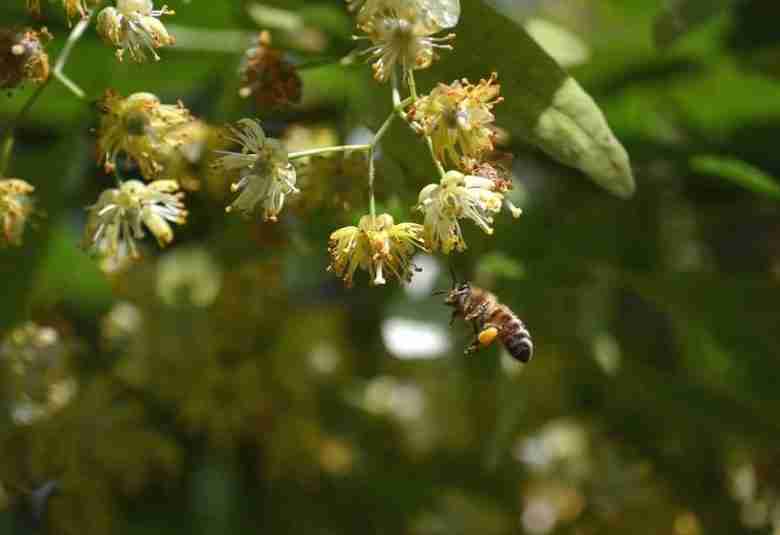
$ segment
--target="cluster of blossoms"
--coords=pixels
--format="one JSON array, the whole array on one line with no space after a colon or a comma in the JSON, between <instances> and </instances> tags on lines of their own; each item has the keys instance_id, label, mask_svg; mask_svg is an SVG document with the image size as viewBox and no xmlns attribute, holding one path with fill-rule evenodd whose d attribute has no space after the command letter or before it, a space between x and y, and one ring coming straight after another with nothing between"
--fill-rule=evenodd
<instances>
[{"instance_id":1,"label":"cluster of blossoms","mask_svg":"<svg viewBox=\"0 0 780 535\"><path fill-rule=\"evenodd\" d=\"M448 84L439 84L427 95L418 98L413 71L429 67L436 58L436 49L452 49L448 43L455 36L434 37L441 31L455 26L460 16L459 0L347 0L348 7L356 13L356 26L371 44L363 51L373 63L374 77L380 81L392 80L394 94L399 95L398 71L409 85L410 101L400 113L412 129L426 140L440 175L438 182L427 185L420 191L416 209L423 213L423 225L409 223L394 226L382 216L365 216L357 227L346 227L331 234L331 270L342 276L348 285L352 282L354 271L359 267L369 272L374 284L384 283L382 269L389 265L388 257L401 269L389 271L401 281L411 277L411 258L416 248L447 253L464 251L467 247L459 221L469 219L488 235L493 233L493 218L506 204L516 217L521 213L504 196L512 186L510 166L502 162L502 155L497 154L493 108L502 100L496 74L475 84L464 79ZM406 239L393 240L391 228L405 233ZM374 239L377 234L386 239Z\"/></svg>"},{"instance_id":2,"label":"cluster of blossoms","mask_svg":"<svg viewBox=\"0 0 780 535\"><path fill-rule=\"evenodd\" d=\"M148 230L163 247L174 239L171 223L184 224L187 218L181 190L198 187L187 181L187 169L201 162L203 152L217 154L210 168L236 178L230 188L237 195L225 210L260 215L264 221L276 222L288 198L299 193L297 159L316 166L308 157L331 152L362 152L367 154L370 209L356 224L332 232L329 243L330 270L351 286L358 268L368 273L372 284L385 284L388 277L409 282L416 268L411 258L419 251L461 252L467 248L460 222L470 220L488 235L493 233L493 218L506 204L515 216L520 212L504 198L512 183L510 171L496 150L497 134L493 109L502 100L496 74L473 85L466 79L436 85L428 95L418 96L413 72L431 66L440 50L450 50L454 34L439 35L457 25L460 17L460 0L346 0L356 17L356 27L370 45L359 53L369 57L377 81L392 83L394 111L370 144L329 147L290 153L281 141L267 136L259 122L245 118L228 128L223 140L238 146L239 150L204 150L213 128L194 118L182 103L164 105L154 94L143 92L124 97L109 90L100 102L101 116L98 134L98 159L108 173L116 173L119 185L103 192L89 211L86 239L90 250L119 264L139 256L136 242ZM390 214L376 214L374 194L375 148L396 116L404 120L427 143L440 177L420 191L415 209L422 213L423 224L405 222L397 224ZM157 49L175 43L159 18L174 13L164 6L155 10L153 0L115 0L114 6L104 8L97 16L97 32L116 49L120 61L126 53L133 61L158 60ZM283 51L271 47L270 35L264 31L243 58L240 96L253 98L266 109L297 103L301 97L301 82L294 66L285 59ZM8 52L0 56L0 68L13 61L23 76L1 79L3 87L16 85L19 79L43 80L48 73L48 62L37 32L0 36L0 45L9 41ZM19 181L9 181L16 189L0 189L0 213L7 242L18 240L31 204L22 202L32 190ZM62 0L68 16L88 16L97 3L90 0ZM124 164L135 164L146 183L136 180L123 181L119 173ZM400 81L408 86L408 98L402 100ZM28 0L30 9L39 7L36 1Z\"/></svg>"},{"instance_id":3,"label":"cluster of blossoms","mask_svg":"<svg viewBox=\"0 0 780 535\"><path fill-rule=\"evenodd\" d=\"M0 31L0 89L12 89L27 81L38 83L44 82L49 78L50 72L49 58L45 51L45 45L52 37L44 27L40 32L29 29L21 31L3 28Z\"/></svg>"},{"instance_id":4,"label":"cluster of blossoms","mask_svg":"<svg viewBox=\"0 0 780 535\"><path fill-rule=\"evenodd\" d=\"M106 7L98 14L97 23L97 31L107 43L117 48L117 57L121 62L126 51L135 62L143 62L148 59L147 50L155 60L161 59L155 50L172 44L176 41L169 33L159 18L164 15L171 15L175 13L165 6L155 11L152 0L117 0L116 7Z\"/></svg>"},{"instance_id":5,"label":"cluster of blossoms","mask_svg":"<svg viewBox=\"0 0 780 535\"><path fill-rule=\"evenodd\" d=\"M16 179L5 179L0 181L0 244L20 245L26 223L33 211L33 202L30 194L34 191L34 187L22 180Z\"/></svg>"}]
</instances>

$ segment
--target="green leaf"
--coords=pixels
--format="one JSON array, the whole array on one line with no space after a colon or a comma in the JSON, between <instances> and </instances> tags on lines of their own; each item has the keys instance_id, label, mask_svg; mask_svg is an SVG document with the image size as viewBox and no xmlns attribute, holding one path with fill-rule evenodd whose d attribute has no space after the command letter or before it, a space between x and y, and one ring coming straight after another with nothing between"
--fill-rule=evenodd
<instances>
[{"instance_id":1,"label":"green leaf","mask_svg":"<svg viewBox=\"0 0 780 535\"><path fill-rule=\"evenodd\" d=\"M636 189L627 153L610 129L602 112L593 100L522 27L479 0L462 0L462 19L455 30L457 35L454 52L445 52L432 69L418 73L418 87L423 93L442 81L446 83L466 77L475 82L497 71L505 100L496 109L497 124L516 137L536 146L561 163L581 170L602 187L621 197L630 197ZM390 88L374 86L365 104L377 110L377 125L390 113ZM397 136L388 143L388 151L403 164L424 156L423 152L413 152L409 137Z\"/></svg>"},{"instance_id":2,"label":"green leaf","mask_svg":"<svg viewBox=\"0 0 780 535\"><path fill-rule=\"evenodd\" d=\"M697 173L715 176L731 182L756 193L780 200L780 183L773 177L759 169L745 162L738 159L712 155L701 155L691 159L690 166Z\"/></svg>"},{"instance_id":3,"label":"green leaf","mask_svg":"<svg viewBox=\"0 0 780 535\"><path fill-rule=\"evenodd\" d=\"M682 36L691 30L707 21L734 3L734 0L668 0L667 4L655 20L654 29L654 39L658 47L663 48L670 46Z\"/></svg>"}]
</instances>

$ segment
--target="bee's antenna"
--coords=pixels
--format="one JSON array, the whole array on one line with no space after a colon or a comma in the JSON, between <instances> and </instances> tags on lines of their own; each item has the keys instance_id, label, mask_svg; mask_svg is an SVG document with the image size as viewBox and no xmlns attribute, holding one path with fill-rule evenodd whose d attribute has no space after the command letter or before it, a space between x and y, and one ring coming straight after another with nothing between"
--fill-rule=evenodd
<instances>
[{"instance_id":1,"label":"bee's antenna","mask_svg":"<svg viewBox=\"0 0 780 535\"><path fill-rule=\"evenodd\" d=\"M452 288L458 287L457 286L457 278L454 266L451 263L450 267L450 271L452 282Z\"/></svg>"},{"instance_id":2,"label":"bee's antenna","mask_svg":"<svg viewBox=\"0 0 780 535\"><path fill-rule=\"evenodd\" d=\"M444 295L449 293L449 291L447 290L437 290L439 291L434 291L432 294L432 296Z\"/></svg>"}]
</instances>

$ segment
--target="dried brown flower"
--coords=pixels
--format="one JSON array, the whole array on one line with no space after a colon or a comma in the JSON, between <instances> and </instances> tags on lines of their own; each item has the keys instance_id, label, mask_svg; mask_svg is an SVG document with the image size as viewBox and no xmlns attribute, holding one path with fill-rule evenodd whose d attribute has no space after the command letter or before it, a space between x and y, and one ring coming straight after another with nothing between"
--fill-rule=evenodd
<instances>
[{"instance_id":1,"label":"dried brown flower","mask_svg":"<svg viewBox=\"0 0 780 535\"><path fill-rule=\"evenodd\" d=\"M272 108L288 106L300 102L302 95L302 82L294 65L284 59L283 51L272 47L270 33L264 30L258 37L256 45L247 51L242 69L242 85L239 95L245 98L253 96L260 107Z\"/></svg>"}]
</instances>

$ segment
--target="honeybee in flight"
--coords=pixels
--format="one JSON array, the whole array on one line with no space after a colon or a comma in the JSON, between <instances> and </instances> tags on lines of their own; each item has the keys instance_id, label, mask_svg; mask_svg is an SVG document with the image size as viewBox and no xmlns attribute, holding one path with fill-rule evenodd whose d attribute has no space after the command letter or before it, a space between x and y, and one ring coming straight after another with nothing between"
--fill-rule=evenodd
<instances>
[{"instance_id":1,"label":"honeybee in flight","mask_svg":"<svg viewBox=\"0 0 780 535\"><path fill-rule=\"evenodd\" d=\"M495 295L481 288L473 286L468 282L456 284L453 276L453 286L451 290L437 293L442 294L446 293L445 304L454 307L450 325L459 317L473 324L475 331L475 338L465 351L466 354L471 354L499 339L512 357L524 363L530 361L533 355L533 344L529 332L523 323L512 311L509 307L499 302Z\"/></svg>"}]
</instances>

